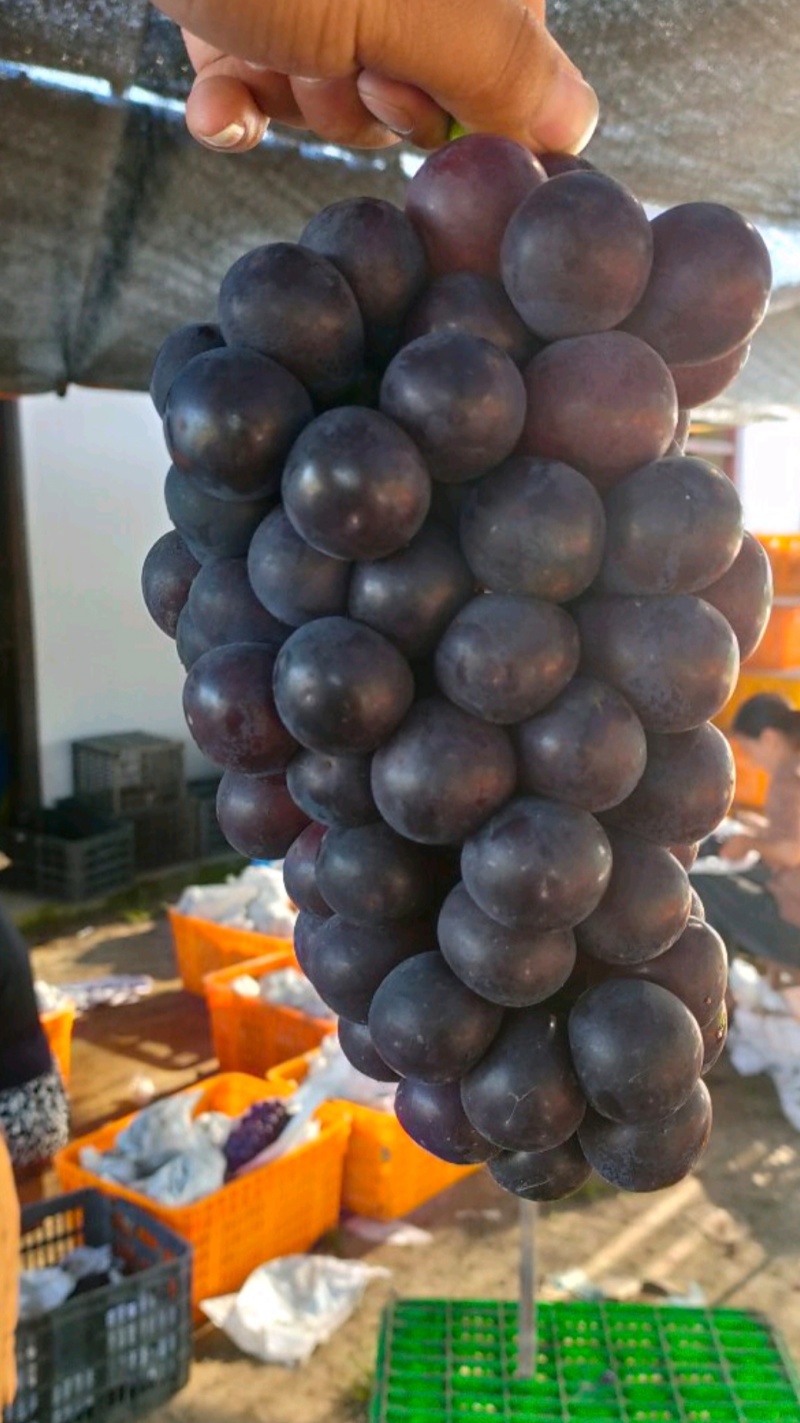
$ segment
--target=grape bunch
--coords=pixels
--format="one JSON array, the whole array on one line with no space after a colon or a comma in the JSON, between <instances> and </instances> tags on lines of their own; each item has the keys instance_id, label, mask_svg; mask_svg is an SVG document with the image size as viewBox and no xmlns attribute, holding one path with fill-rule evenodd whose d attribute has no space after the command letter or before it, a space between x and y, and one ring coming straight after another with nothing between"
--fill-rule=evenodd
<instances>
[{"instance_id":1,"label":"grape bunch","mask_svg":"<svg viewBox=\"0 0 800 1423\"><path fill-rule=\"evenodd\" d=\"M284 857L286 889L299 909L295 951L306 976L337 1015L343 1051L362 1073L395 1082L398 1120L421 1146L451 1163L486 1163L500 1185L530 1200L554 1199L578 1190L593 1169L624 1190L649 1191L678 1181L700 1157L709 1136L712 1106L703 1079L725 1043L726 954L687 878L698 845L730 807L734 777L728 744L713 724L767 621L771 590L766 556L746 532L734 485L707 461L684 454L690 406L718 394L741 367L769 296L770 260L758 232L733 210L705 201L678 206L651 221L629 191L582 160L534 157L507 139L470 134L430 156L409 184L405 212L375 199L336 202L309 221L297 244L274 243L243 255L221 282L217 324L187 327L166 339L151 383L172 460L165 497L173 528L149 553L143 576L146 604L187 667L183 706L195 742L222 769L218 817L229 843L247 857Z\"/></svg>"},{"instance_id":2,"label":"grape bunch","mask_svg":"<svg viewBox=\"0 0 800 1423\"><path fill-rule=\"evenodd\" d=\"M278 1099L266 1099L251 1106L234 1125L223 1149L226 1161L226 1179L230 1179L240 1170L279 1138L290 1118L283 1102Z\"/></svg>"}]
</instances>

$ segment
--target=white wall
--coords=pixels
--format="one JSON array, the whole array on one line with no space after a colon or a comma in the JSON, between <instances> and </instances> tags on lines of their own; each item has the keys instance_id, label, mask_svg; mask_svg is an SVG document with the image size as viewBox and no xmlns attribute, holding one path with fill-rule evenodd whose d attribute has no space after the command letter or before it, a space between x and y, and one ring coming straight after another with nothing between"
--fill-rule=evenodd
<instances>
[{"instance_id":1,"label":"white wall","mask_svg":"<svg viewBox=\"0 0 800 1423\"><path fill-rule=\"evenodd\" d=\"M21 401L26 508L30 554L43 794L46 803L72 793L70 742L84 736L137 729L185 741L187 774L208 774L208 766L188 738L181 711L182 670L173 643L154 626L142 603L139 580L142 562L149 548L170 526L163 503L163 480L168 464L158 418L144 395L71 390L67 397L34 397Z\"/></svg>"}]
</instances>

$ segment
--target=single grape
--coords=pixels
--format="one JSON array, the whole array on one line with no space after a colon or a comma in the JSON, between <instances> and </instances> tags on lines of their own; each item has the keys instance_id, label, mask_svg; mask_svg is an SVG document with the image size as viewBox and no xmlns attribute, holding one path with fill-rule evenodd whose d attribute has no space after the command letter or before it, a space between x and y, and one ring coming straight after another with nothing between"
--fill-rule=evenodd
<instances>
[{"instance_id":1,"label":"single grape","mask_svg":"<svg viewBox=\"0 0 800 1423\"><path fill-rule=\"evenodd\" d=\"M728 963L725 945L717 932L705 922L690 918L682 934L665 953L648 962L625 968L626 974L657 984L671 992L680 999L696 1019L703 1033L719 1016L720 1006L724 1001L727 984Z\"/></svg>"},{"instance_id":2,"label":"single grape","mask_svg":"<svg viewBox=\"0 0 800 1423\"><path fill-rule=\"evenodd\" d=\"M595 813L621 802L631 793L644 771L646 758L646 737L640 721L622 695L613 688L591 678L575 677L557 698L535 716L522 722L514 731L521 790L566 803Z\"/></svg>"},{"instance_id":3,"label":"single grape","mask_svg":"<svg viewBox=\"0 0 800 1423\"><path fill-rule=\"evenodd\" d=\"M227 770L220 781L216 802L219 825L228 843L247 859L281 859L308 824L308 817L296 807L286 786L285 776L278 774L249 774Z\"/></svg>"},{"instance_id":4,"label":"single grape","mask_svg":"<svg viewBox=\"0 0 800 1423\"><path fill-rule=\"evenodd\" d=\"M604 174L581 172L561 174L533 191L513 213L502 242L501 263L503 282L513 304L531 331L548 340L608 330L620 323L634 308L644 292L652 265L653 235L644 208L628 190Z\"/></svg>"},{"instance_id":5,"label":"single grape","mask_svg":"<svg viewBox=\"0 0 800 1423\"><path fill-rule=\"evenodd\" d=\"M243 643L210 649L194 663L186 679L183 697L184 714L192 736L202 752L211 760L227 769L252 773L283 771L296 748L296 743L279 716L272 693L272 680L275 657L271 650L262 644Z\"/></svg>"},{"instance_id":6,"label":"single grape","mask_svg":"<svg viewBox=\"0 0 800 1423\"><path fill-rule=\"evenodd\" d=\"M729 352L713 360L698 364L670 365L670 370L674 380L680 405L686 408L693 408L704 405L718 396L730 385L746 364L750 350L750 341L747 340Z\"/></svg>"},{"instance_id":7,"label":"single grape","mask_svg":"<svg viewBox=\"0 0 800 1423\"><path fill-rule=\"evenodd\" d=\"M684 732L696 727L719 712L733 693L739 670L738 645L730 627L721 614L698 597L684 594L642 598L611 596L588 597L573 610L581 638L583 656L580 670L614 686L629 702L648 732ZM676 833L671 839L697 838Z\"/></svg>"},{"instance_id":8,"label":"single grape","mask_svg":"<svg viewBox=\"0 0 800 1423\"><path fill-rule=\"evenodd\" d=\"M513 799L465 843L462 854L462 873L465 889L487 915L510 928L557 929L570 928L584 920L599 903L611 875L611 852L608 840L597 820L584 811L533 797Z\"/></svg>"},{"instance_id":9,"label":"single grape","mask_svg":"<svg viewBox=\"0 0 800 1423\"><path fill-rule=\"evenodd\" d=\"M607 592L638 595L696 592L729 570L741 548L743 532L742 506L732 480L705 460L680 456L658 460L630 475L611 490L605 500L607 528L604 559L598 584Z\"/></svg>"},{"instance_id":10,"label":"single grape","mask_svg":"<svg viewBox=\"0 0 800 1423\"><path fill-rule=\"evenodd\" d=\"M705 922L706 917L705 910L702 900L696 889L692 885L692 902L691 917Z\"/></svg>"},{"instance_id":11,"label":"single grape","mask_svg":"<svg viewBox=\"0 0 800 1423\"><path fill-rule=\"evenodd\" d=\"M445 528L430 521L423 526L407 547L388 557L355 565L350 583L348 604L350 616L374 628L394 643L406 657L417 658L431 652L450 621L474 593L474 579L459 549L457 541Z\"/></svg>"},{"instance_id":12,"label":"single grape","mask_svg":"<svg viewBox=\"0 0 800 1423\"><path fill-rule=\"evenodd\" d=\"M191 476L203 490L221 499L250 501L275 495L278 491L283 463L297 436L312 418L313 410L307 393L289 372L267 357L253 351L221 349L197 356L178 374L171 387L164 414L164 434L174 465Z\"/></svg>"},{"instance_id":13,"label":"single grape","mask_svg":"<svg viewBox=\"0 0 800 1423\"><path fill-rule=\"evenodd\" d=\"M302 967L317 991L334 1012L353 1022L366 1025L373 996L387 976L403 961L429 951L435 942L435 929L426 922L407 922L382 925L353 925L336 915L316 926L303 950ZM374 1046L382 1059L385 1054L377 1041Z\"/></svg>"},{"instance_id":14,"label":"single grape","mask_svg":"<svg viewBox=\"0 0 800 1423\"><path fill-rule=\"evenodd\" d=\"M706 1076L711 1070L719 1059L724 1049L727 1038L728 1028L728 1013L726 1003L723 1001L716 1015L702 1031L704 1054L701 1076Z\"/></svg>"},{"instance_id":15,"label":"single grape","mask_svg":"<svg viewBox=\"0 0 800 1423\"><path fill-rule=\"evenodd\" d=\"M433 1083L456 1082L483 1056L499 1029L502 1019L502 1009L481 999L457 979L438 952L426 952L405 960L385 978L373 997L369 1013L369 1029L379 1055L402 1076Z\"/></svg>"},{"instance_id":16,"label":"single grape","mask_svg":"<svg viewBox=\"0 0 800 1423\"><path fill-rule=\"evenodd\" d=\"M707 723L687 732L670 735L649 734L646 770L628 799L602 816L604 821L663 845L684 841L700 841L712 832L730 809L735 787L735 769L729 742L715 726Z\"/></svg>"},{"instance_id":17,"label":"single grape","mask_svg":"<svg viewBox=\"0 0 800 1423\"><path fill-rule=\"evenodd\" d=\"M435 667L438 684L449 700L464 710L490 723L511 724L535 715L558 695L574 675L580 658L580 644L575 623L564 610L546 602L522 596L487 593L470 600L453 619L435 651Z\"/></svg>"},{"instance_id":18,"label":"single grape","mask_svg":"<svg viewBox=\"0 0 800 1423\"><path fill-rule=\"evenodd\" d=\"M269 498L233 501L216 497L200 487L195 479L172 465L167 475L164 490L167 512L190 551L201 564L213 558L234 558L246 555L252 536L274 501Z\"/></svg>"},{"instance_id":19,"label":"single grape","mask_svg":"<svg viewBox=\"0 0 800 1423\"><path fill-rule=\"evenodd\" d=\"M434 280L417 301L407 317L403 334L405 345L425 335L459 332L489 341L519 365L527 361L541 346L514 309L501 283L491 277L468 271L452 271Z\"/></svg>"},{"instance_id":20,"label":"single grape","mask_svg":"<svg viewBox=\"0 0 800 1423\"><path fill-rule=\"evenodd\" d=\"M314 943L317 935L330 917L330 913L320 915L310 911L300 910L295 922L293 940L295 956L302 972L308 976L308 968Z\"/></svg>"},{"instance_id":21,"label":"single grape","mask_svg":"<svg viewBox=\"0 0 800 1423\"><path fill-rule=\"evenodd\" d=\"M321 843L326 832L326 827L317 823L311 823L304 828L286 851L283 863L283 880L287 895L299 910L308 912L322 919L330 918L332 911L319 891L316 879L316 864Z\"/></svg>"},{"instance_id":22,"label":"single grape","mask_svg":"<svg viewBox=\"0 0 800 1423\"><path fill-rule=\"evenodd\" d=\"M501 245L506 226L515 209L526 196L547 179L543 167L524 146L504 137L471 133L438 149L424 162L407 187L406 212L422 238L430 265L436 274L465 270L496 277L499 270Z\"/></svg>"},{"instance_id":23,"label":"single grape","mask_svg":"<svg viewBox=\"0 0 800 1423\"><path fill-rule=\"evenodd\" d=\"M516 777L513 749L505 732L463 712L440 698L427 698L416 702L392 738L377 750L372 761L372 792L381 815L399 833L412 840L435 845L457 844L481 825L513 793Z\"/></svg>"},{"instance_id":24,"label":"single grape","mask_svg":"<svg viewBox=\"0 0 800 1423\"><path fill-rule=\"evenodd\" d=\"M548 1151L536 1152L503 1152L489 1163L489 1171L496 1183L504 1189L524 1199L534 1201L550 1201L563 1199L575 1193L589 1180L592 1168L583 1156L577 1136Z\"/></svg>"},{"instance_id":25,"label":"single grape","mask_svg":"<svg viewBox=\"0 0 800 1423\"><path fill-rule=\"evenodd\" d=\"M158 414L163 417L168 396L175 378L191 359L210 350L220 349L225 344L218 326L210 323L191 323L171 332L165 339L158 351L151 373L149 388L151 398Z\"/></svg>"},{"instance_id":26,"label":"single grape","mask_svg":"<svg viewBox=\"0 0 800 1423\"><path fill-rule=\"evenodd\" d=\"M771 566L765 550L752 534L745 532L739 554L725 573L714 582L701 590L702 598L721 613L732 628L738 642L741 662L747 660L757 648L766 629L772 607L773 581Z\"/></svg>"},{"instance_id":27,"label":"single grape","mask_svg":"<svg viewBox=\"0 0 800 1423\"><path fill-rule=\"evenodd\" d=\"M364 1075L380 1082L396 1082L400 1080L399 1075L381 1059L372 1042L368 1027L364 1024L352 1022L340 1017L338 1023L338 1040L343 1053L352 1066Z\"/></svg>"},{"instance_id":28,"label":"single grape","mask_svg":"<svg viewBox=\"0 0 800 1423\"><path fill-rule=\"evenodd\" d=\"M370 787L370 758L365 756L335 756L312 751L299 751L287 767L287 783L295 803L313 819L325 825L348 827L365 825L378 819L378 813Z\"/></svg>"},{"instance_id":29,"label":"single grape","mask_svg":"<svg viewBox=\"0 0 800 1423\"><path fill-rule=\"evenodd\" d=\"M276 618L292 627L299 627L313 618L346 613L351 564L321 552L311 546L296 532L282 508L276 508L267 515L253 533L247 556L248 575L255 597Z\"/></svg>"},{"instance_id":30,"label":"single grape","mask_svg":"<svg viewBox=\"0 0 800 1423\"><path fill-rule=\"evenodd\" d=\"M653 267L642 299L623 326L653 347L670 365L695 364L716 360L746 341L763 319L771 287L771 264L766 245L755 227L732 209L715 203L695 202L675 206L653 219Z\"/></svg>"},{"instance_id":31,"label":"single grape","mask_svg":"<svg viewBox=\"0 0 800 1423\"><path fill-rule=\"evenodd\" d=\"M379 412L357 407L347 407L327 412L312 423L297 440L285 467L282 486L285 512L297 532L318 551L340 559L371 559L384 557L405 546L422 526L430 504L431 490L429 474L415 445L398 425Z\"/></svg>"},{"instance_id":32,"label":"single grape","mask_svg":"<svg viewBox=\"0 0 800 1423\"><path fill-rule=\"evenodd\" d=\"M334 912L354 924L380 925L396 920L417 918L430 908L435 888L426 858L419 847L404 839L382 822L346 829L330 828L321 846L316 866L316 879L321 893Z\"/></svg>"},{"instance_id":33,"label":"single grape","mask_svg":"<svg viewBox=\"0 0 800 1423\"><path fill-rule=\"evenodd\" d=\"M258 600L252 591L245 559L216 559L205 564L194 579L186 604L196 630L213 646L236 642L263 643L276 651L293 630L275 618Z\"/></svg>"},{"instance_id":34,"label":"single grape","mask_svg":"<svg viewBox=\"0 0 800 1423\"><path fill-rule=\"evenodd\" d=\"M524 453L567 463L586 475L602 493L640 466L664 456L673 438L679 411L674 383L664 361L642 341L624 332L614 331L569 338L550 345L530 362L525 372L528 405L526 422L520 446Z\"/></svg>"},{"instance_id":35,"label":"single grape","mask_svg":"<svg viewBox=\"0 0 800 1423\"><path fill-rule=\"evenodd\" d=\"M374 630L342 617L319 618L300 627L281 647L275 663L274 696L281 719L297 741L308 749L331 755L366 754L388 739L402 720L413 700L414 681L407 663L394 646Z\"/></svg>"},{"instance_id":36,"label":"single grape","mask_svg":"<svg viewBox=\"0 0 800 1423\"><path fill-rule=\"evenodd\" d=\"M679 1109L690 1096L699 1077L704 1051L698 1024L686 1007L670 992L653 983L618 977L601 983L585 992L569 1014L569 1039L575 1071L589 1104L601 1115L616 1122L637 1123L655 1121Z\"/></svg>"},{"instance_id":37,"label":"single grape","mask_svg":"<svg viewBox=\"0 0 800 1423\"><path fill-rule=\"evenodd\" d=\"M208 640L195 625L188 608L184 607L178 617L176 627L176 650L180 661L187 673L205 652L209 652L211 645Z\"/></svg>"},{"instance_id":38,"label":"single grape","mask_svg":"<svg viewBox=\"0 0 800 1423\"><path fill-rule=\"evenodd\" d=\"M307 387L317 402L330 403L342 397L360 373L363 358L364 330L356 299L346 280L330 261L305 247L283 242L255 248L238 259L224 277L219 294L219 320L223 335L230 345L252 348L282 365Z\"/></svg>"},{"instance_id":39,"label":"single grape","mask_svg":"<svg viewBox=\"0 0 800 1423\"><path fill-rule=\"evenodd\" d=\"M406 215L391 203L378 198L362 197L341 200L325 207L311 218L302 232L298 243L330 261L343 275L354 294L363 320L368 354L381 360L397 342L398 330L411 304L419 294L426 280L427 267L424 249L416 231Z\"/></svg>"},{"instance_id":40,"label":"single grape","mask_svg":"<svg viewBox=\"0 0 800 1423\"><path fill-rule=\"evenodd\" d=\"M672 844L668 846L670 852L688 872L697 860L700 848L699 842L686 842Z\"/></svg>"},{"instance_id":41,"label":"single grape","mask_svg":"<svg viewBox=\"0 0 800 1423\"><path fill-rule=\"evenodd\" d=\"M176 531L170 531L160 537L147 554L142 570L141 579L142 595L148 612L160 630L173 639L176 635L178 619L186 604L192 584L200 569L200 565Z\"/></svg>"},{"instance_id":42,"label":"single grape","mask_svg":"<svg viewBox=\"0 0 800 1423\"><path fill-rule=\"evenodd\" d=\"M405 1131L417 1144L440 1159L456 1165L482 1164L498 1155L498 1148L475 1129L464 1112L458 1082L447 1082L436 1084L407 1079L400 1082L395 1099L395 1108L398 1120Z\"/></svg>"},{"instance_id":43,"label":"single grape","mask_svg":"<svg viewBox=\"0 0 800 1423\"><path fill-rule=\"evenodd\" d=\"M587 1107L572 1065L566 1027L546 1006L524 1009L508 1014L487 1052L462 1080L461 1089L463 1108L475 1128L498 1146L511 1151L544 1151L559 1146L575 1134Z\"/></svg>"},{"instance_id":44,"label":"single grape","mask_svg":"<svg viewBox=\"0 0 800 1423\"><path fill-rule=\"evenodd\" d=\"M607 1182L625 1191L642 1192L659 1190L678 1183L696 1165L708 1144L712 1122L711 1100L704 1083L698 1082L689 1097L677 1111L659 1120L624 1124L609 1121L591 1110L587 1112L578 1134L580 1147L591 1166Z\"/></svg>"},{"instance_id":45,"label":"single grape","mask_svg":"<svg viewBox=\"0 0 800 1423\"><path fill-rule=\"evenodd\" d=\"M446 898L439 915L437 931L441 952L455 975L481 997L509 1008L529 1007L548 999L566 984L575 965L575 936L568 930L544 932L527 929L509 929L486 915L470 897L463 884L459 883Z\"/></svg>"},{"instance_id":46,"label":"single grape","mask_svg":"<svg viewBox=\"0 0 800 1423\"><path fill-rule=\"evenodd\" d=\"M574 931L581 951L607 963L631 966L664 954L686 929L691 909L691 889L687 873L667 849L619 831L608 830L613 862L609 885L599 905Z\"/></svg>"}]
</instances>

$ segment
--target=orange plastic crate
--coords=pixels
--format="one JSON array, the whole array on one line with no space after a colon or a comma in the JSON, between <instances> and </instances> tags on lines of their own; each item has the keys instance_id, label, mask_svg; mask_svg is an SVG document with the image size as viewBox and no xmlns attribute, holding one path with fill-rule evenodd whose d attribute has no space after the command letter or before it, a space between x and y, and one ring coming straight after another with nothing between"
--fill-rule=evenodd
<instances>
[{"instance_id":1,"label":"orange plastic crate","mask_svg":"<svg viewBox=\"0 0 800 1423\"><path fill-rule=\"evenodd\" d=\"M203 996L203 979L206 974L270 954L284 955L292 950L291 941L217 924L203 919L182 915L170 907L168 911L180 976L187 991Z\"/></svg>"},{"instance_id":2,"label":"orange plastic crate","mask_svg":"<svg viewBox=\"0 0 800 1423\"><path fill-rule=\"evenodd\" d=\"M755 535L766 551L773 571L774 591L777 596L800 596L800 532L791 534L761 534Z\"/></svg>"},{"instance_id":3,"label":"orange plastic crate","mask_svg":"<svg viewBox=\"0 0 800 1423\"><path fill-rule=\"evenodd\" d=\"M335 1030L335 1020L312 1017L293 1008L242 996L233 991L233 982L244 972L258 980L275 971L296 965L294 954L289 950L281 957L274 954L207 975L204 986L210 1016L214 1048L221 1070L244 1072L261 1077L271 1068L317 1047L324 1037Z\"/></svg>"},{"instance_id":4,"label":"orange plastic crate","mask_svg":"<svg viewBox=\"0 0 800 1423\"><path fill-rule=\"evenodd\" d=\"M443 1190L480 1170L480 1166L455 1166L444 1162L424 1150L407 1135L394 1115L348 1102L337 1104L351 1116L351 1132L345 1158L342 1203L346 1210L378 1220L390 1220L403 1216ZM282 1064L271 1071L266 1078L269 1085L295 1087L303 1081L309 1069L308 1055Z\"/></svg>"},{"instance_id":5,"label":"orange plastic crate","mask_svg":"<svg viewBox=\"0 0 800 1423\"><path fill-rule=\"evenodd\" d=\"M770 693L784 697L794 707L800 710L800 670L772 671L764 671L754 668L748 663L740 673L738 681L730 700L714 720L722 730L727 730L731 725L739 706L755 694Z\"/></svg>"},{"instance_id":6,"label":"orange plastic crate","mask_svg":"<svg viewBox=\"0 0 800 1423\"><path fill-rule=\"evenodd\" d=\"M791 606L774 606L761 642L747 661L747 669L787 670L800 668L800 603Z\"/></svg>"},{"instance_id":7,"label":"orange plastic crate","mask_svg":"<svg viewBox=\"0 0 800 1423\"><path fill-rule=\"evenodd\" d=\"M56 1155L54 1164L60 1184L67 1191L92 1188L133 1202L173 1230L193 1246L192 1300L196 1311L200 1300L238 1290L253 1269L265 1261L287 1254L304 1252L339 1220L344 1158L350 1130L349 1116L338 1106L326 1104L316 1114L322 1128L319 1137L273 1162L231 1181L218 1191L191 1205L169 1208L85 1170L79 1163L80 1150L88 1146L107 1151L135 1114L131 1114L77 1140ZM286 1097L293 1091L289 1083L265 1081L242 1074L221 1074L181 1093L203 1089L194 1114L210 1110L237 1116L251 1105L269 1096Z\"/></svg>"},{"instance_id":8,"label":"orange plastic crate","mask_svg":"<svg viewBox=\"0 0 800 1423\"><path fill-rule=\"evenodd\" d=\"M69 1082L71 1063L72 1035L76 1012L73 1004L68 1004L40 1015L40 1020L49 1044L51 1052L59 1068L65 1087Z\"/></svg>"}]
</instances>

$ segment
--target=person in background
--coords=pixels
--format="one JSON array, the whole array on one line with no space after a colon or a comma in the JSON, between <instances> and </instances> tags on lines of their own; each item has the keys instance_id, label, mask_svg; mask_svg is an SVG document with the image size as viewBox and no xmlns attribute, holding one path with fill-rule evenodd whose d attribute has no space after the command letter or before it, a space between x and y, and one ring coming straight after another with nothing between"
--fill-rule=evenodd
<instances>
[{"instance_id":1,"label":"person in background","mask_svg":"<svg viewBox=\"0 0 800 1423\"><path fill-rule=\"evenodd\" d=\"M747 827L723 840L717 852L722 859L738 863L755 850L760 860L751 870L727 875L692 873L693 883L705 905L706 917L726 941L730 951L738 947L747 952L800 970L800 714L782 697L760 693L742 704L736 713L731 734L756 766L768 773L770 781L763 815L745 812L738 817Z\"/></svg>"},{"instance_id":2,"label":"person in background","mask_svg":"<svg viewBox=\"0 0 800 1423\"><path fill-rule=\"evenodd\" d=\"M9 1154L0 1131L0 1412L12 1402L16 1391L15 1334L18 1302L20 1235L20 1214Z\"/></svg>"}]
</instances>

